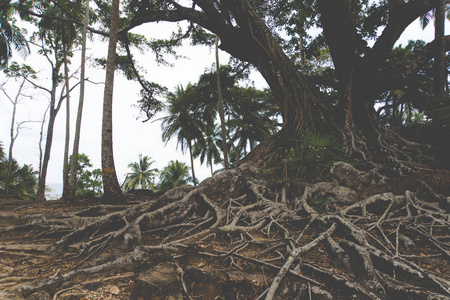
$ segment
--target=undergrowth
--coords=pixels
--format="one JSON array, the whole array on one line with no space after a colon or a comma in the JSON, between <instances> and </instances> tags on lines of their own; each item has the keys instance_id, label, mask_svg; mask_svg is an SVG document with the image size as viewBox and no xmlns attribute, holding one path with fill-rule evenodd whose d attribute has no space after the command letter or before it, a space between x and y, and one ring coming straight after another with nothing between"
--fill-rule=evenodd
<instances>
[{"instance_id":1,"label":"undergrowth","mask_svg":"<svg viewBox=\"0 0 450 300\"><path fill-rule=\"evenodd\" d=\"M310 183L324 177L328 172L333 163L337 161L344 160L345 155L341 150L342 146L336 138L315 131L302 133L299 138L290 140L289 144L285 148L284 156L277 162L266 167L267 172L273 180L273 182L276 186L280 186L288 188L295 188L304 183Z\"/></svg>"}]
</instances>

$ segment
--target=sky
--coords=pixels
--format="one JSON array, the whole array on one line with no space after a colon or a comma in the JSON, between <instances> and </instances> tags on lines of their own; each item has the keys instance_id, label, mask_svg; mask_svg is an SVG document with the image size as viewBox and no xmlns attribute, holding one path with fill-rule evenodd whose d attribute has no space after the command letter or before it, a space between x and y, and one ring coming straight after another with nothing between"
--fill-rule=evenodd
<instances>
[{"instance_id":1,"label":"sky","mask_svg":"<svg viewBox=\"0 0 450 300\"><path fill-rule=\"evenodd\" d=\"M173 139L166 144L161 141L161 126L159 121L149 121L144 123L138 117L140 112L135 106L140 88L138 83L126 80L120 72L116 72L115 77L113 100L113 123L114 155L116 171L120 184L125 179L129 163L138 161L138 154L148 155L155 161L152 167L162 169L171 160L179 160L190 166L190 161L188 153L183 154ZM146 70L145 76L146 80L155 82L173 91L179 84L185 86L190 82L194 84L207 69L211 69L215 61L215 49L204 46L190 46L188 41L178 50L178 54L186 58L176 59L167 57L174 67L156 65L154 53L140 53L135 49L131 51L140 65ZM101 126L105 70L95 66L89 61L86 75L89 80L98 84L87 83L81 133L80 152L88 155L95 168L101 168ZM20 131L14 146L14 156L20 164L31 164L37 171L39 158L39 144L41 121L49 100L48 95L39 90L28 87L24 93L32 96L32 99L25 98L20 101L17 110L17 122L26 121L40 121L32 123L26 123ZM62 172L65 132L66 109L64 103L57 115L47 181L47 185L54 185L62 182ZM41 56L36 54L36 48L32 47L32 53L24 61L16 52L13 58L19 63L25 63L33 67L38 73L39 82L49 88L50 73L48 71L48 62ZM0 93L0 140L3 144L6 152L9 146L12 106L3 93ZM172 29L176 28L174 24L158 23L144 25L132 31L154 38L169 37ZM422 39L428 42L432 40L434 35L432 24L423 32L416 23L405 31L398 43L405 45L409 39ZM106 57L107 43L96 38L88 43L87 57L95 58ZM79 96L77 88L70 96L71 142L73 139L75 122ZM210 168L201 164L197 158L194 165L196 175L200 181L210 176ZM10 78L5 87L11 98L15 97L19 84ZM267 87L266 81L256 71L251 77L257 88ZM220 64L226 64L229 57L227 53L220 51ZM79 55L75 54L71 71L75 71L80 60ZM0 73L0 85L6 81L5 75ZM160 113L153 120L164 116ZM75 79L70 84L76 84ZM69 150L72 152L72 142Z\"/></svg>"}]
</instances>

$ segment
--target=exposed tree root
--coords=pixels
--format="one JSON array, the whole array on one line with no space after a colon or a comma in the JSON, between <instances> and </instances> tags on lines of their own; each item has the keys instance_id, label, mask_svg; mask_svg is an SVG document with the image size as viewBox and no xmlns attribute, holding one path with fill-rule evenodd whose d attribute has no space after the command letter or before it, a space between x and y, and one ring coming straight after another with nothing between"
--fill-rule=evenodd
<instances>
[{"instance_id":1,"label":"exposed tree root","mask_svg":"<svg viewBox=\"0 0 450 300\"><path fill-rule=\"evenodd\" d=\"M66 249L78 248L79 263L73 265L67 270L21 288L20 293L26 297L38 291L45 290L51 294L63 289L81 275L86 277L116 269L135 272L135 279L154 297L162 295L161 289L153 289L153 279L139 277L141 273L162 268L162 263L169 263L176 274L167 282L168 290L174 291L173 278L179 278L175 290L186 298L213 298L221 295L228 298L289 299L341 298L372 299L444 299L450 297L449 269L450 247L448 211L420 191L407 191L401 196L389 192L370 196L358 201L355 196L358 189L386 178L371 171L365 172L354 170L362 182L344 188L345 177L339 181L307 185L302 193L295 198L290 191L284 192L280 201L253 167L242 165L205 181L195 188L182 188L171 191L157 199L133 205L117 207L98 206L67 217L61 226L74 228L72 232L61 237L49 250L56 255L63 255ZM333 202L325 214L316 209L314 199L325 196L332 198ZM332 174L338 174L343 167L335 165ZM342 200L344 194L354 198L349 201ZM137 287L135 297L142 297ZM46 224L55 223L47 218Z\"/></svg>"}]
</instances>

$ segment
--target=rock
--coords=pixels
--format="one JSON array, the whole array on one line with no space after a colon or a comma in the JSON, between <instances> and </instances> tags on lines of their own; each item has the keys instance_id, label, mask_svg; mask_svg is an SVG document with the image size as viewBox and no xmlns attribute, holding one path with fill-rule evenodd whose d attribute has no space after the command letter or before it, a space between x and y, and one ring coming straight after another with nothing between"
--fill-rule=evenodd
<instances>
[{"instance_id":1,"label":"rock","mask_svg":"<svg viewBox=\"0 0 450 300\"><path fill-rule=\"evenodd\" d=\"M167 295L167 291L179 291L180 285L177 277L178 273L177 268L173 264L167 263L161 263L148 270L144 272L139 275L135 282L136 286L135 295L138 300L140 296L144 299L156 299L162 296Z\"/></svg>"}]
</instances>

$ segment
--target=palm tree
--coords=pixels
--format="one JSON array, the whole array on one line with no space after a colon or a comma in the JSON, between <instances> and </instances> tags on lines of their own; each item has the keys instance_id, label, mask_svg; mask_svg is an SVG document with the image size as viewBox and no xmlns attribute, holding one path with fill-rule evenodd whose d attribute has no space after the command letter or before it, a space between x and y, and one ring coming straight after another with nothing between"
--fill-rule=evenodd
<instances>
[{"instance_id":1,"label":"palm tree","mask_svg":"<svg viewBox=\"0 0 450 300\"><path fill-rule=\"evenodd\" d=\"M102 173L104 192L104 197L105 201L113 203L117 201L122 202L123 196L117 177L115 168L113 155L112 118L112 109L113 93L114 79L115 63L116 49L118 30L119 12L120 0L112 0L111 20L108 51L107 60L103 107L102 134L101 159L102 163Z\"/></svg>"},{"instance_id":2,"label":"palm tree","mask_svg":"<svg viewBox=\"0 0 450 300\"><path fill-rule=\"evenodd\" d=\"M217 145L219 138L220 134L219 129L216 124L211 122L211 123L204 127L203 132L203 138L196 143L193 148L193 154L195 158L200 157L200 161L202 165L206 161L206 165L210 167L211 172L211 176L214 176L213 165L221 162L220 150Z\"/></svg>"},{"instance_id":3,"label":"palm tree","mask_svg":"<svg viewBox=\"0 0 450 300\"><path fill-rule=\"evenodd\" d=\"M189 175L189 167L184 163L177 160L175 161L171 160L168 164L160 173L160 182L157 188L162 191L166 191L176 187L187 185L194 180Z\"/></svg>"},{"instance_id":4,"label":"palm tree","mask_svg":"<svg viewBox=\"0 0 450 300\"><path fill-rule=\"evenodd\" d=\"M9 188L8 193L12 195L17 195L24 199L31 200L36 196L37 178L38 172L33 170L32 165L23 165L21 168L18 163L15 159L12 159L10 180L9 181ZM6 183L6 176L5 172L0 172L0 187L4 190ZM0 163L5 165L8 163L3 159Z\"/></svg>"},{"instance_id":5,"label":"palm tree","mask_svg":"<svg viewBox=\"0 0 450 300\"><path fill-rule=\"evenodd\" d=\"M134 190L139 188L144 189L149 189L154 190L155 187L153 182L154 176L157 176L158 169L155 168L150 170L150 166L154 163L149 156L142 156L142 154L139 154L139 161L137 162L131 163L127 166L133 171L128 173L125 181L123 185L126 192L130 190Z\"/></svg>"},{"instance_id":6,"label":"palm tree","mask_svg":"<svg viewBox=\"0 0 450 300\"><path fill-rule=\"evenodd\" d=\"M161 126L162 130L162 139L166 144L171 138L176 137L177 139L177 149L180 144L183 153L185 153L186 149L189 151L191 163L192 176L195 186L196 182L193 161L193 142L203 139L201 129L203 125L199 119L195 115L188 107L191 85L189 84L185 90L181 85L177 87L175 94L171 93L168 98L169 106L168 104L169 115L160 119L162 122Z\"/></svg>"},{"instance_id":7,"label":"palm tree","mask_svg":"<svg viewBox=\"0 0 450 300\"><path fill-rule=\"evenodd\" d=\"M234 131L233 137L233 141L238 141L238 148L242 150L246 156L248 147L252 150L257 143L265 139L277 130L276 116L274 107L270 104L271 94L267 91L260 91L250 87L248 88L235 88L231 91L232 96L230 100L230 118L228 122L229 129Z\"/></svg>"},{"instance_id":8,"label":"palm tree","mask_svg":"<svg viewBox=\"0 0 450 300\"><path fill-rule=\"evenodd\" d=\"M12 56L12 52L13 48L17 51L23 56L29 55L30 50L26 39L19 29L15 24L15 22L12 16L14 9L15 8L11 5L11 1L2 1L0 4L0 70L6 67L9 61Z\"/></svg>"}]
</instances>

